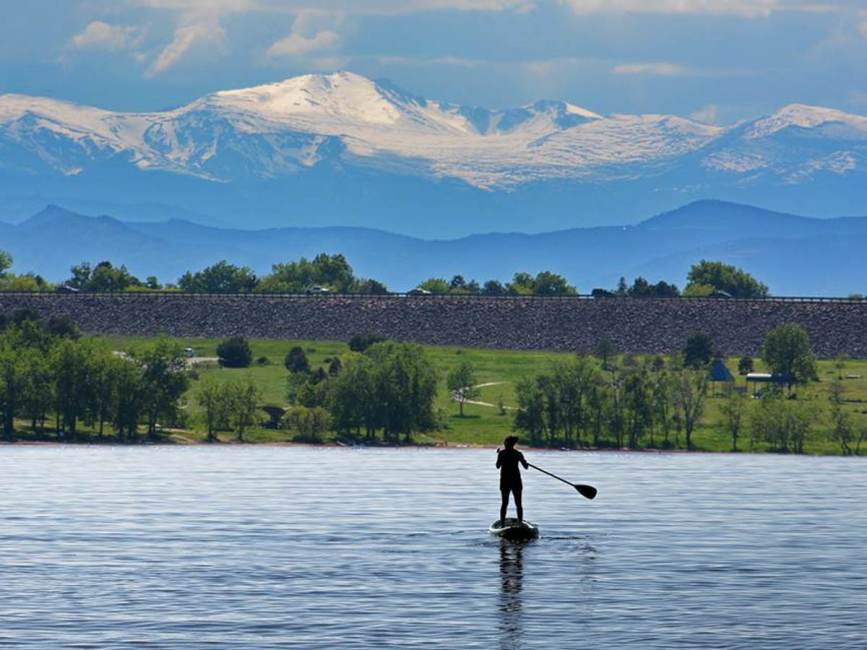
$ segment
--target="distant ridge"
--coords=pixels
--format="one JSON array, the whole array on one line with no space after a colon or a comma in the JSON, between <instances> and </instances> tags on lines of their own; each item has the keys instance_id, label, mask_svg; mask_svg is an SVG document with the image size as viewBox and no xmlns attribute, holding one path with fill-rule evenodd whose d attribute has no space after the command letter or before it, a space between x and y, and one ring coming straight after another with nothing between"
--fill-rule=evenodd
<instances>
[{"instance_id":1,"label":"distant ridge","mask_svg":"<svg viewBox=\"0 0 867 650\"><path fill-rule=\"evenodd\" d=\"M425 240L368 228L334 227L243 230L210 227L181 220L158 222L124 222L109 216L88 217L51 205L18 225L0 225L0 247L13 253L17 273L33 270L57 282L68 277L69 268L80 261L124 263L139 277L155 275L164 282L173 282L186 271L200 269L221 259L252 267L258 273L268 273L272 264L324 252L345 254L360 275L380 279L394 290L407 290L428 277L461 274L467 278L508 280L517 271L551 270L566 275L581 291L614 286L620 275L670 281L682 287L689 265L702 258L717 259L741 266L763 280L776 295L843 295L867 292L867 278L861 261L867 245L867 217L814 219L719 201L698 201L634 225L570 229L538 234L502 233L479 234L451 240Z\"/></svg>"}]
</instances>

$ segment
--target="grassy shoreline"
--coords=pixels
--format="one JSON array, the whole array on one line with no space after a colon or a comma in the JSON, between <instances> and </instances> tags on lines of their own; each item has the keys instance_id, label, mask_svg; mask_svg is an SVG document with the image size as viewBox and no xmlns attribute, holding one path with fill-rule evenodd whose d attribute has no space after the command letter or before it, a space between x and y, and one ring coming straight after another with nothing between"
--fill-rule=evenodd
<instances>
[{"instance_id":1,"label":"grassy shoreline","mask_svg":"<svg viewBox=\"0 0 867 650\"><path fill-rule=\"evenodd\" d=\"M570 353L466 348L444 346L423 346L440 379L436 403L442 428L427 433L415 434L411 444L394 445L326 436L325 445L358 444L379 447L466 447L495 448L512 429L515 402L513 388L517 378L545 371L555 362L570 358ZM261 361L246 369L222 369L212 360L196 367L197 380L193 380L184 398L186 421L185 428L166 431L156 440L142 436L132 441L116 439L110 434L100 439L84 427L78 440L66 442L55 437L49 423L43 432L29 430L29 422L17 421L19 444L148 445L190 445L206 443L197 398L202 378L210 376L219 381L230 381L244 377L250 377L260 390L263 404L286 405L287 372L283 365L284 354L295 345L303 346L313 368L327 365L328 360L347 352L349 347L343 342L252 339L253 358ZM867 426L867 360L847 360L844 368L838 368L833 360L819 360L819 381L799 390L800 399L815 401L817 405L826 406L829 380L842 375L848 398L846 406L860 426ZM694 434L694 452L730 452L731 441L722 424L720 390L712 387L703 421ZM466 404L464 417L458 416L458 405L452 401L444 380L447 373L464 360L472 364L481 390L477 401L485 404ZM840 446L828 438L829 419L827 413L822 413L804 451L812 455L840 455ZM306 444L293 440L293 431L253 427L244 444ZM147 337L96 337L97 342L113 351L135 351L150 345L154 339ZM174 338L179 345L193 348L198 359L214 359L219 340L210 338ZM739 453L764 452L765 448L749 449L749 433L745 431L740 443ZM221 444L239 444L228 431L219 434ZM633 450L675 453L685 450L656 447ZM603 446L597 449L580 448L589 451L619 451L614 447ZM736 376L737 359L725 360ZM761 363L757 360L756 370L761 370Z\"/></svg>"}]
</instances>

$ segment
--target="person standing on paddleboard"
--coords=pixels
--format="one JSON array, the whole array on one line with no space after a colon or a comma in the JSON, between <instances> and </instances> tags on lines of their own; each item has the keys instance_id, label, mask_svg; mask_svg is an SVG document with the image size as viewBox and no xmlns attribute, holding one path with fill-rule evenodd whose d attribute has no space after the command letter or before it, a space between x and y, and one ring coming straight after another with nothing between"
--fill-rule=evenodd
<instances>
[{"instance_id":1,"label":"person standing on paddleboard","mask_svg":"<svg viewBox=\"0 0 867 650\"><path fill-rule=\"evenodd\" d=\"M505 522L509 501L509 493L513 495L517 513L517 519L520 524L523 520L522 493L522 482L519 464L528 469L529 465L520 451L516 450L515 446L519 440L517 436L507 436L504 441L505 449L497 449L497 456L496 467L500 469L500 484L501 498L500 521Z\"/></svg>"}]
</instances>

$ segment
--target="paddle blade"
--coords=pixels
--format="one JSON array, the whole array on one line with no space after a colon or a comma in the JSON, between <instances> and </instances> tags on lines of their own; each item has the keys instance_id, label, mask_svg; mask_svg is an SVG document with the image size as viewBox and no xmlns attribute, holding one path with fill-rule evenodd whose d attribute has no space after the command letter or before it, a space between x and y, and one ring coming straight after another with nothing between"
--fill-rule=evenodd
<instances>
[{"instance_id":1,"label":"paddle blade","mask_svg":"<svg viewBox=\"0 0 867 650\"><path fill-rule=\"evenodd\" d=\"M597 490L595 487L588 485L574 484L573 486L580 494L586 498L591 500L595 498L597 494Z\"/></svg>"}]
</instances>

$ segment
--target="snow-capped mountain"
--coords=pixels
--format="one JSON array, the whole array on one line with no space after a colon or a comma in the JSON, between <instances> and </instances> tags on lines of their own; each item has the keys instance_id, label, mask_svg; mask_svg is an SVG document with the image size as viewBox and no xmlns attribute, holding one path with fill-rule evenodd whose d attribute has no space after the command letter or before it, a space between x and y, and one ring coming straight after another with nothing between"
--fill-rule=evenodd
<instances>
[{"instance_id":1,"label":"snow-capped mountain","mask_svg":"<svg viewBox=\"0 0 867 650\"><path fill-rule=\"evenodd\" d=\"M466 227L538 229L628 219L687 199L708 196L756 200L768 204L789 198L808 210L829 199L828 212L855 211L865 191L850 192L845 188L864 185L867 156L867 118L824 108L790 105L767 117L723 128L669 115L601 115L562 101L542 101L521 108L490 110L427 100L351 73L298 76L278 83L211 94L175 110L150 113L119 113L43 98L0 94L0 180L7 180L3 199L25 190L40 192L41 197L132 204L157 201L225 219L228 215L258 224L300 224L302 210L307 223L351 223L395 227L384 215L400 213L400 230L422 232L433 208ZM542 209L544 223L535 223L529 209ZM803 205L805 188L813 201ZM364 220L375 213L381 221Z\"/></svg>"}]
</instances>

